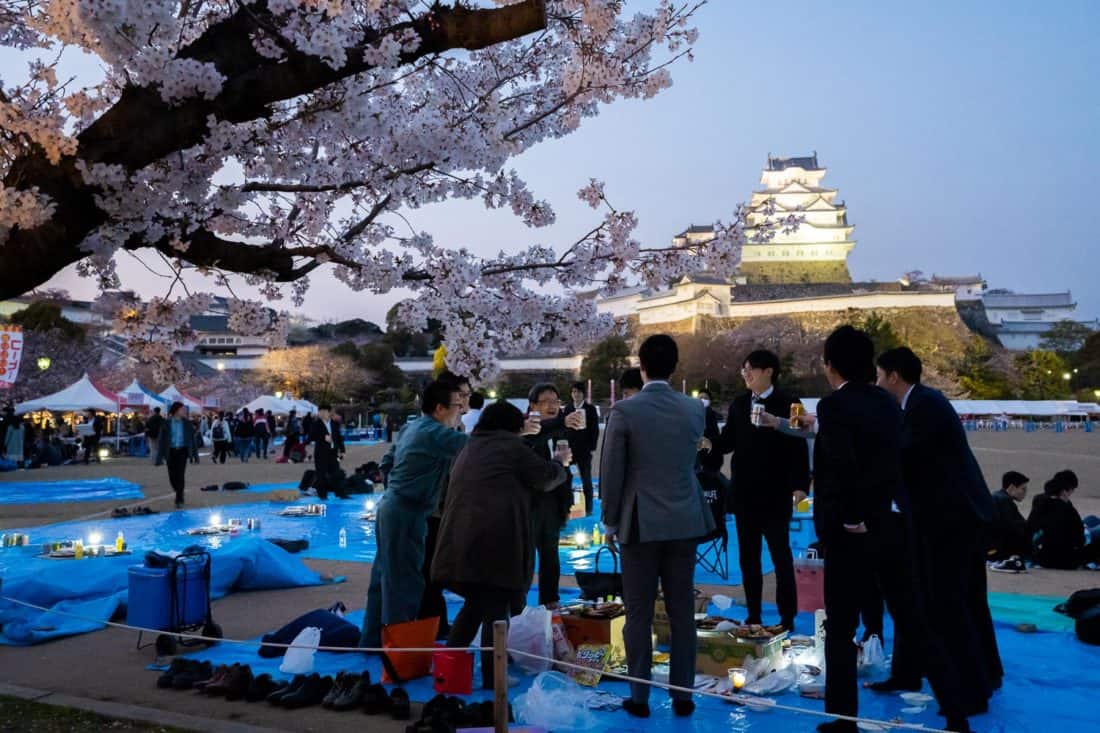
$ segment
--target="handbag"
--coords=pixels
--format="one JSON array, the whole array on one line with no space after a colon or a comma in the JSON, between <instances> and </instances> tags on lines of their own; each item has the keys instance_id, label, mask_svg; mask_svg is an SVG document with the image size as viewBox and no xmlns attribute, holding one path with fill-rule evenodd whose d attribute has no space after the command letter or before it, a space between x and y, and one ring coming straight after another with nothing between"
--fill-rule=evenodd
<instances>
[{"instance_id":1,"label":"handbag","mask_svg":"<svg viewBox=\"0 0 1100 733\"><path fill-rule=\"evenodd\" d=\"M440 620L438 616L430 618L392 624L384 626L382 630L382 645L383 649L420 648L435 648ZM387 651L380 654L384 669L382 682L401 684L413 679L430 676L432 671L432 652L409 652Z\"/></svg>"},{"instance_id":2,"label":"handbag","mask_svg":"<svg viewBox=\"0 0 1100 733\"><path fill-rule=\"evenodd\" d=\"M575 578L578 586L581 590L581 598L594 601L601 600L609 596L616 597L623 597L623 580L619 562L618 552L611 545L603 545L596 552L593 564L594 570L590 571L575 571ZM614 562L613 571L609 573L599 571L599 558L604 550L608 550L612 555Z\"/></svg>"}]
</instances>

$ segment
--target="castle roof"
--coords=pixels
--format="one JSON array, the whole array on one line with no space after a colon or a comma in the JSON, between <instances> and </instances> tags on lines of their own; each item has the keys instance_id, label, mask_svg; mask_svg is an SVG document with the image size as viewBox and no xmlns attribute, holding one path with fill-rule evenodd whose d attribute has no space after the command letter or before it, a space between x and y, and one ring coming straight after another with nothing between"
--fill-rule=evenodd
<instances>
[{"instance_id":1,"label":"castle roof","mask_svg":"<svg viewBox=\"0 0 1100 733\"><path fill-rule=\"evenodd\" d=\"M711 225L690 225L688 228L676 236L676 238L681 238L685 237L689 234L714 234L714 227Z\"/></svg>"},{"instance_id":2,"label":"castle roof","mask_svg":"<svg viewBox=\"0 0 1100 733\"><path fill-rule=\"evenodd\" d=\"M769 154L767 162L767 166L766 170L773 171L779 171L794 167L801 168L805 170L822 170L818 164L816 151L810 156L792 157L786 158L774 157Z\"/></svg>"},{"instance_id":3,"label":"castle roof","mask_svg":"<svg viewBox=\"0 0 1100 733\"><path fill-rule=\"evenodd\" d=\"M983 297L983 302L986 308L1033 308L1056 307L1072 307L1076 305L1069 291L1059 293L1037 294L1018 294L1014 293L998 294L988 294Z\"/></svg>"},{"instance_id":4,"label":"castle roof","mask_svg":"<svg viewBox=\"0 0 1100 733\"><path fill-rule=\"evenodd\" d=\"M984 279L979 275L969 276L971 275L957 276L939 276L934 274L928 281L935 284L954 285L960 285L978 283L984 282Z\"/></svg>"},{"instance_id":5,"label":"castle roof","mask_svg":"<svg viewBox=\"0 0 1100 733\"><path fill-rule=\"evenodd\" d=\"M1031 334L1046 334L1058 323L1049 321L1005 321L996 325L996 333ZM1096 331L1100 325L1097 320L1091 321L1076 321L1074 322L1084 326Z\"/></svg>"}]
</instances>

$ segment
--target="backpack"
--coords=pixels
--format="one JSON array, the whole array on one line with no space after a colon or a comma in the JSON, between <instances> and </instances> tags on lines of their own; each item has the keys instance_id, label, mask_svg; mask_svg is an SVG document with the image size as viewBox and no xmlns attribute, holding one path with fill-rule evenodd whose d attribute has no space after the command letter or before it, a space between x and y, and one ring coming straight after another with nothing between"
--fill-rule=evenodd
<instances>
[{"instance_id":1,"label":"backpack","mask_svg":"<svg viewBox=\"0 0 1100 733\"><path fill-rule=\"evenodd\" d=\"M1083 642L1093 645L1100 645L1100 588L1075 591L1064 603L1057 605L1054 610L1075 619L1075 629L1077 637Z\"/></svg>"}]
</instances>

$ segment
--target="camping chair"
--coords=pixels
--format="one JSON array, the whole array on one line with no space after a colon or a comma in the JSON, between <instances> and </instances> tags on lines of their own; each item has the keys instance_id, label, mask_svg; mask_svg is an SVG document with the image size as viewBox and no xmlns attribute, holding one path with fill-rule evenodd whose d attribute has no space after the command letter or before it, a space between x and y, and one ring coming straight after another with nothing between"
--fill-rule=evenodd
<instances>
[{"instance_id":1,"label":"camping chair","mask_svg":"<svg viewBox=\"0 0 1100 733\"><path fill-rule=\"evenodd\" d=\"M715 530L697 547L696 562L699 567L728 582L729 576L728 533L725 513L726 501L729 488L728 480L722 474L715 472L699 472L697 476L703 489L704 496L715 520Z\"/></svg>"}]
</instances>

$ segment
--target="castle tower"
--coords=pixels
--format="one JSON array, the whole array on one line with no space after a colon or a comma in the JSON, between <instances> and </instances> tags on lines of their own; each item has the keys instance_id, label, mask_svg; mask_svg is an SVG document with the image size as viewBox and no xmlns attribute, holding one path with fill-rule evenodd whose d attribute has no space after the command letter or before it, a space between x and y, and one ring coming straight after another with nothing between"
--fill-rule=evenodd
<instances>
[{"instance_id":1,"label":"castle tower","mask_svg":"<svg viewBox=\"0 0 1100 733\"><path fill-rule=\"evenodd\" d=\"M846 207L843 201L836 202L837 191L820 185L827 169L819 166L816 151L812 156L785 158L769 157L760 179L764 189L753 192L749 205L747 242L743 249L740 273L751 283L846 283L851 281L846 260L856 241L850 238L854 227L848 224ZM774 220L792 214L804 217L805 221L794 231L788 234L778 230L769 242L754 243L754 230L766 220L765 210L770 202L775 204Z\"/></svg>"}]
</instances>

